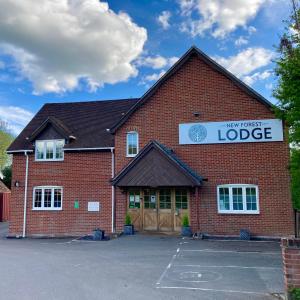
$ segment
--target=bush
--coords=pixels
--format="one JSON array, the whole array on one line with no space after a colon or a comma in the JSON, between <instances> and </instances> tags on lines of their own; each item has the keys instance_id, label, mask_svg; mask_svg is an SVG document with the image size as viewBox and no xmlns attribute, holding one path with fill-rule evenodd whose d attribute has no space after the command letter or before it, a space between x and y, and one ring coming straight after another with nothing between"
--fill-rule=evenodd
<instances>
[{"instance_id":1,"label":"bush","mask_svg":"<svg viewBox=\"0 0 300 300\"><path fill-rule=\"evenodd\" d=\"M187 214L185 214L182 219L182 226L184 227L188 227L189 225L189 218Z\"/></svg>"},{"instance_id":2,"label":"bush","mask_svg":"<svg viewBox=\"0 0 300 300\"><path fill-rule=\"evenodd\" d=\"M131 218L129 214L127 212L125 219L125 225L132 225L131 220Z\"/></svg>"},{"instance_id":3,"label":"bush","mask_svg":"<svg viewBox=\"0 0 300 300\"><path fill-rule=\"evenodd\" d=\"M300 288L293 288L289 290L289 294L291 295L291 299L294 300L300 300Z\"/></svg>"}]
</instances>

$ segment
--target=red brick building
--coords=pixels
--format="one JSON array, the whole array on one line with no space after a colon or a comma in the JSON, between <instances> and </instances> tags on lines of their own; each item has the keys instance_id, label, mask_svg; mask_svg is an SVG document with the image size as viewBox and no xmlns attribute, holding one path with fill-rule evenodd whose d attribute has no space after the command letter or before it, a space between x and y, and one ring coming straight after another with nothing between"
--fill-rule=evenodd
<instances>
[{"instance_id":1,"label":"red brick building","mask_svg":"<svg viewBox=\"0 0 300 300\"><path fill-rule=\"evenodd\" d=\"M10 234L27 236L42 235L84 235L99 227L109 232L122 232L126 211L130 214L137 230L176 232L180 230L182 215L188 214L193 231L214 235L239 235L240 229L247 229L255 236L282 236L294 234L293 214L290 193L288 168L289 152L287 140L280 120L276 119L270 103L195 47L192 47L158 82L139 99L51 104L45 104L9 148L8 152L13 154L13 174L11 208Z\"/></svg>"}]
</instances>

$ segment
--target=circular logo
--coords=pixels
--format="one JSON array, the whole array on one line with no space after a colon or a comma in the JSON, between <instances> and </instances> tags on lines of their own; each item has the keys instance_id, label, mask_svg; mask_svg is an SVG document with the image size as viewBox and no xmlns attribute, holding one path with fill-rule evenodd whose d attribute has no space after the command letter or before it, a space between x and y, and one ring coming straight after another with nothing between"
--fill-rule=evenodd
<instances>
[{"instance_id":1,"label":"circular logo","mask_svg":"<svg viewBox=\"0 0 300 300\"><path fill-rule=\"evenodd\" d=\"M191 126L188 133L189 137L193 142L198 143L202 142L206 137L207 135L207 131L205 127L199 124Z\"/></svg>"}]
</instances>

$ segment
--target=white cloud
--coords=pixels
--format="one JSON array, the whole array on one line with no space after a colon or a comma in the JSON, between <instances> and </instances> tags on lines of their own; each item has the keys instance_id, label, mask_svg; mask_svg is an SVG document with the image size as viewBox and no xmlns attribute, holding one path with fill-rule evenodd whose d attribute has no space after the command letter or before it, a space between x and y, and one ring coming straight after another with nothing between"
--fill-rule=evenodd
<instances>
[{"instance_id":1,"label":"white cloud","mask_svg":"<svg viewBox=\"0 0 300 300\"><path fill-rule=\"evenodd\" d=\"M145 76L143 82L144 83L148 81L156 81L162 77L166 72L167 71L162 71L159 73L154 73L150 75Z\"/></svg>"},{"instance_id":2,"label":"white cloud","mask_svg":"<svg viewBox=\"0 0 300 300\"><path fill-rule=\"evenodd\" d=\"M137 61L137 66L142 66L149 67L155 69L160 69L165 67L169 67L173 65L179 58L177 57L172 57L168 58L158 55L157 56L151 57L152 56L144 57L140 57Z\"/></svg>"},{"instance_id":3,"label":"white cloud","mask_svg":"<svg viewBox=\"0 0 300 300\"><path fill-rule=\"evenodd\" d=\"M178 1L180 8L181 14L184 15L190 15L195 7L197 3L197 0L180 0Z\"/></svg>"},{"instance_id":4,"label":"white cloud","mask_svg":"<svg viewBox=\"0 0 300 300\"><path fill-rule=\"evenodd\" d=\"M266 66L270 64L271 60L274 56L273 52L267 49L258 47L256 48L248 48L238 53L237 55L226 58L222 57L215 57L215 60L222 65L227 69L238 77L241 78L244 76L248 75L254 71L258 69Z\"/></svg>"},{"instance_id":5,"label":"white cloud","mask_svg":"<svg viewBox=\"0 0 300 300\"><path fill-rule=\"evenodd\" d=\"M244 76L242 79L245 83L249 85L253 85L256 81L263 80L264 80L270 77L271 73L269 70L266 70L262 72L257 72L251 75Z\"/></svg>"},{"instance_id":6,"label":"white cloud","mask_svg":"<svg viewBox=\"0 0 300 300\"><path fill-rule=\"evenodd\" d=\"M161 13L162 14L158 16L157 20L160 25L161 25L164 30L168 29L170 26L169 20L171 16L171 12L169 11L164 11Z\"/></svg>"},{"instance_id":7,"label":"white cloud","mask_svg":"<svg viewBox=\"0 0 300 300\"><path fill-rule=\"evenodd\" d=\"M249 26L248 29L248 34L250 35L256 32L258 30L253 26Z\"/></svg>"},{"instance_id":8,"label":"white cloud","mask_svg":"<svg viewBox=\"0 0 300 300\"><path fill-rule=\"evenodd\" d=\"M249 43L248 39L242 36L241 36L237 39L236 39L234 43L235 43L235 45L239 47L240 46L245 45Z\"/></svg>"},{"instance_id":9,"label":"white cloud","mask_svg":"<svg viewBox=\"0 0 300 300\"><path fill-rule=\"evenodd\" d=\"M8 130L10 130L13 134L18 135L21 131L33 117L33 113L32 112L19 107L13 106L0 106L0 121L6 123L8 126Z\"/></svg>"},{"instance_id":10,"label":"white cloud","mask_svg":"<svg viewBox=\"0 0 300 300\"><path fill-rule=\"evenodd\" d=\"M55 0L51 1L43 0L38 1L32 0L23 1L7 0L0 2L0 49L4 54L12 56L21 75L32 82L35 94L40 94L48 92L61 93L72 90L78 87L80 83L85 82L92 91L108 83L113 84L137 75L137 70L133 62L142 52L144 44L147 38L147 33L145 29L136 25L125 12L114 13L109 7L107 3L96 0Z\"/></svg>"},{"instance_id":11,"label":"white cloud","mask_svg":"<svg viewBox=\"0 0 300 300\"><path fill-rule=\"evenodd\" d=\"M212 34L216 38L223 38L231 32L232 32L239 27L245 27L250 20L254 18L262 6L267 0L195 0L191 1L183 0L179 1L181 11L183 15L189 16L187 20L182 23L181 30L189 33L194 37L199 35L201 36L208 32ZM192 12L197 12L199 16L197 19L191 17Z\"/></svg>"}]
</instances>

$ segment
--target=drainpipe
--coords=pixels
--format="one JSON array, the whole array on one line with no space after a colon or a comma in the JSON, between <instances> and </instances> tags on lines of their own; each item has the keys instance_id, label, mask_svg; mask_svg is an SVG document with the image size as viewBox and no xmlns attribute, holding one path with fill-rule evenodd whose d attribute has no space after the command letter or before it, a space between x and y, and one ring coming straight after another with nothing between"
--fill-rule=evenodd
<instances>
[{"instance_id":1,"label":"drainpipe","mask_svg":"<svg viewBox=\"0 0 300 300\"><path fill-rule=\"evenodd\" d=\"M111 220L112 226L111 229L113 234L115 231L115 187L116 186L112 185L112 204L111 202L112 208L112 213ZM111 174L112 178L114 178L115 174L115 161L114 148L111 148L112 160L111 165L112 163L112 167Z\"/></svg>"},{"instance_id":2,"label":"drainpipe","mask_svg":"<svg viewBox=\"0 0 300 300\"><path fill-rule=\"evenodd\" d=\"M27 205L27 200L28 182L28 167L29 159L27 151L24 152L24 153L26 157L26 164L25 179L25 183L24 200L24 207L23 224L23 230L22 237L25 238L26 236L26 227Z\"/></svg>"}]
</instances>

